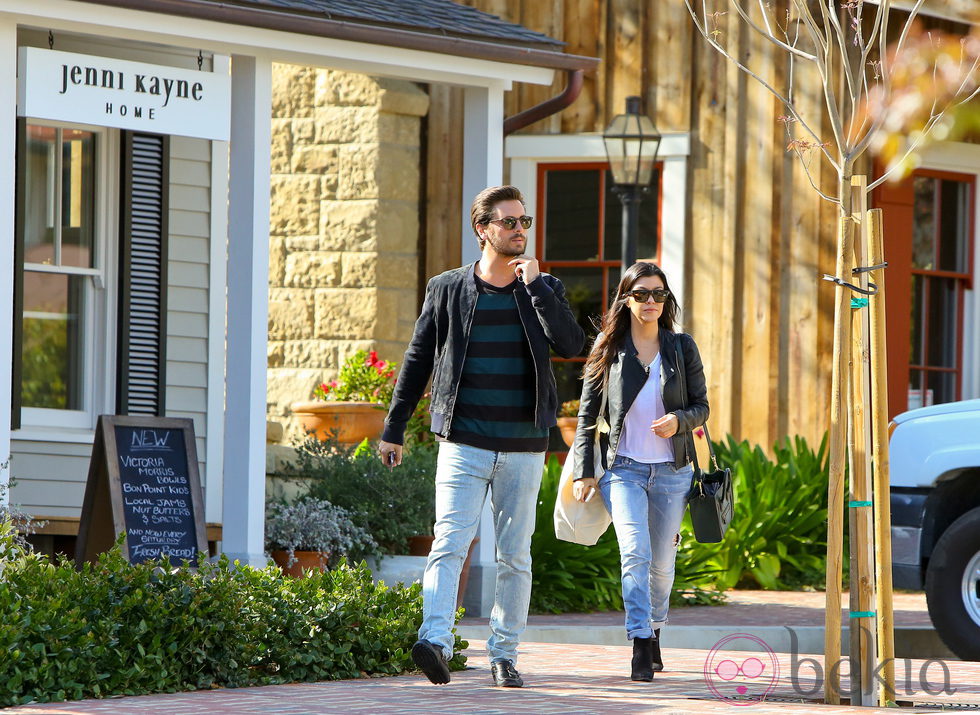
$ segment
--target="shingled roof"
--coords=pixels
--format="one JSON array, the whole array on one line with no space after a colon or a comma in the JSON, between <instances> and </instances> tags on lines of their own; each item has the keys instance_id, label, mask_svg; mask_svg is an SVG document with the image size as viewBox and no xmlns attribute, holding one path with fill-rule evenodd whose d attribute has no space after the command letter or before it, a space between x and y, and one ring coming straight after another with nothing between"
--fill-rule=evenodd
<instances>
[{"instance_id":1,"label":"shingled roof","mask_svg":"<svg viewBox=\"0 0 980 715\"><path fill-rule=\"evenodd\" d=\"M463 57L570 71L593 71L600 63L597 58L569 54L563 51L564 43L543 34L451 0L83 0L103 7L111 6L327 38L438 53L451 57Z\"/></svg>"},{"instance_id":2,"label":"shingled roof","mask_svg":"<svg viewBox=\"0 0 980 715\"><path fill-rule=\"evenodd\" d=\"M274 8L284 11L318 16L334 20L348 20L362 23L445 35L544 46L555 48L563 46L562 42L514 23L505 21L494 15L448 0L323 0L236 0L232 2L224 0L223 4Z\"/></svg>"}]
</instances>

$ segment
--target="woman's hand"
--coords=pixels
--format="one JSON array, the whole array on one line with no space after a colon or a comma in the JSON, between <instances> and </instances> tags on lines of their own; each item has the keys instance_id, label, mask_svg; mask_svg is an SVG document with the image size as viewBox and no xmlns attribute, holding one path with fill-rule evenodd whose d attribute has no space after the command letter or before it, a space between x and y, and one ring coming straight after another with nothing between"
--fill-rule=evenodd
<instances>
[{"instance_id":1,"label":"woman's hand","mask_svg":"<svg viewBox=\"0 0 980 715\"><path fill-rule=\"evenodd\" d=\"M677 433L679 424L676 415L672 413L668 413L663 417L652 422L650 430L658 436L664 438L669 438L673 436Z\"/></svg>"},{"instance_id":2,"label":"woman's hand","mask_svg":"<svg viewBox=\"0 0 980 715\"><path fill-rule=\"evenodd\" d=\"M575 481L573 484L573 496L579 501L584 502L588 498L590 493L597 490L596 480L593 478L586 478Z\"/></svg>"}]
</instances>

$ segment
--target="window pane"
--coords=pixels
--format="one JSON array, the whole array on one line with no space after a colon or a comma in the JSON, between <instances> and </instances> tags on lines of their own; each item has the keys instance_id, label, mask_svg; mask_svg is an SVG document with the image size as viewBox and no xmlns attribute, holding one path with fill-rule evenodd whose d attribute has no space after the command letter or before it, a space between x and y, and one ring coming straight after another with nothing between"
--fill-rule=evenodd
<instances>
[{"instance_id":1,"label":"window pane","mask_svg":"<svg viewBox=\"0 0 980 715\"><path fill-rule=\"evenodd\" d=\"M601 315L603 303L602 288L602 277L603 269L599 267L556 267L551 272L563 282L570 307L578 322L586 332L587 339L581 355L586 356L597 331L593 321L593 317L597 322Z\"/></svg>"},{"instance_id":2,"label":"window pane","mask_svg":"<svg viewBox=\"0 0 980 715\"><path fill-rule=\"evenodd\" d=\"M923 283L925 279L922 275L912 275L911 300L912 312L910 328L910 363L914 365L923 365L923 348L922 343L924 338L923 331Z\"/></svg>"},{"instance_id":3,"label":"window pane","mask_svg":"<svg viewBox=\"0 0 980 715\"><path fill-rule=\"evenodd\" d=\"M550 261L563 260L593 260L598 258L600 198L599 186L600 170L551 170L546 173L546 224L547 238L544 243L545 259Z\"/></svg>"},{"instance_id":4,"label":"window pane","mask_svg":"<svg viewBox=\"0 0 980 715\"><path fill-rule=\"evenodd\" d=\"M638 260L654 260L657 256L659 244L659 196L660 170L655 168L651 180L650 191L644 194L639 211L639 233L636 254ZM612 190L613 185L611 172L606 171L604 243L603 260L622 260L622 246L623 206L619 198Z\"/></svg>"},{"instance_id":5,"label":"window pane","mask_svg":"<svg viewBox=\"0 0 980 715\"><path fill-rule=\"evenodd\" d=\"M969 226L969 193L972 186L965 182L949 180L941 180L939 189L941 206L939 213L940 219L939 244L939 269L963 273L968 271L967 251Z\"/></svg>"},{"instance_id":6,"label":"window pane","mask_svg":"<svg viewBox=\"0 0 980 715\"><path fill-rule=\"evenodd\" d=\"M24 407L40 407L62 409L82 409L82 340L86 277L72 276L26 271L24 275L24 295L22 369L22 399Z\"/></svg>"},{"instance_id":7,"label":"window pane","mask_svg":"<svg viewBox=\"0 0 980 715\"><path fill-rule=\"evenodd\" d=\"M553 361L552 365L556 380L559 405L569 400L576 400L580 398L582 385L581 374L585 363L580 361L573 362L567 361Z\"/></svg>"},{"instance_id":8,"label":"window pane","mask_svg":"<svg viewBox=\"0 0 980 715\"><path fill-rule=\"evenodd\" d=\"M62 199L61 203L62 239L61 264L83 267L93 267L92 251L94 227L94 174L95 136L90 132L66 129L63 133L62 152Z\"/></svg>"},{"instance_id":9,"label":"window pane","mask_svg":"<svg viewBox=\"0 0 980 715\"><path fill-rule=\"evenodd\" d=\"M26 191L26 209L24 219L25 234L24 238L25 262L53 264L55 257L55 224L57 220L55 179L56 173L56 148L57 132L56 128L27 125L27 150L25 183Z\"/></svg>"},{"instance_id":10,"label":"window pane","mask_svg":"<svg viewBox=\"0 0 980 715\"><path fill-rule=\"evenodd\" d=\"M915 409L933 404L931 391L923 392L923 372L919 370L910 370L910 380L908 392L908 403L907 410Z\"/></svg>"},{"instance_id":11,"label":"window pane","mask_svg":"<svg viewBox=\"0 0 980 715\"><path fill-rule=\"evenodd\" d=\"M956 289L957 279L933 277L928 278L925 283L928 293L928 339L926 347L927 364L931 366L956 367L957 328L958 324L957 313L957 293Z\"/></svg>"},{"instance_id":12,"label":"window pane","mask_svg":"<svg viewBox=\"0 0 980 715\"><path fill-rule=\"evenodd\" d=\"M927 388L927 398L931 400L930 404L938 404L951 402L956 400L956 374L951 372L933 372L931 371L926 373Z\"/></svg>"},{"instance_id":13,"label":"window pane","mask_svg":"<svg viewBox=\"0 0 980 715\"><path fill-rule=\"evenodd\" d=\"M914 180L913 235L913 268L928 270L934 269L935 261L936 218L935 209L936 180L930 177L916 176Z\"/></svg>"}]
</instances>

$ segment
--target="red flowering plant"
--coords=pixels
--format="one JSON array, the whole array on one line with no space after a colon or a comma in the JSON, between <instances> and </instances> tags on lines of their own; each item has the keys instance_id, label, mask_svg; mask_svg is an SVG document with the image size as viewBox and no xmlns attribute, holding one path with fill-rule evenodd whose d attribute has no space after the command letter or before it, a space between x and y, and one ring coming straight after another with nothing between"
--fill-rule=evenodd
<instances>
[{"instance_id":1,"label":"red flowering plant","mask_svg":"<svg viewBox=\"0 0 980 715\"><path fill-rule=\"evenodd\" d=\"M337 379L318 385L313 392L313 399L327 401L376 402L386 406L390 404L394 388L396 363L379 359L376 351L359 350L349 357L341 367Z\"/></svg>"}]
</instances>

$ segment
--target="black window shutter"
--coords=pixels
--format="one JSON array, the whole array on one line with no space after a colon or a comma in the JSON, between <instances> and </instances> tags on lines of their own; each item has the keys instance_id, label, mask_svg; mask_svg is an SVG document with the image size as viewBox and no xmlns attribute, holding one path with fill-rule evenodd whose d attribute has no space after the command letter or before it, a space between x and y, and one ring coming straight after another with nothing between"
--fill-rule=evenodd
<instances>
[{"instance_id":1,"label":"black window shutter","mask_svg":"<svg viewBox=\"0 0 980 715\"><path fill-rule=\"evenodd\" d=\"M167 221L169 201L169 138L165 136L132 132L122 132L120 275L117 388L117 414L163 416L165 407L167 282Z\"/></svg>"},{"instance_id":2,"label":"black window shutter","mask_svg":"<svg viewBox=\"0 0 980 715\"><path fill-rule=\"evenodd\" d=\"M16 123L16 152L15 207L14 276L13 283L12 358L11 429L19 429L21 425L22 385L22 349L24 270L24 241L26 200L27 132L25 118L18 117Z\"/></svg>"}]
</instances>

